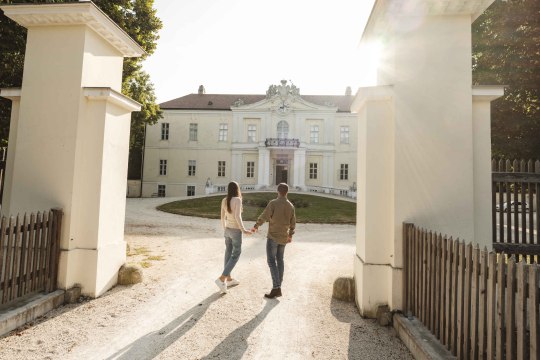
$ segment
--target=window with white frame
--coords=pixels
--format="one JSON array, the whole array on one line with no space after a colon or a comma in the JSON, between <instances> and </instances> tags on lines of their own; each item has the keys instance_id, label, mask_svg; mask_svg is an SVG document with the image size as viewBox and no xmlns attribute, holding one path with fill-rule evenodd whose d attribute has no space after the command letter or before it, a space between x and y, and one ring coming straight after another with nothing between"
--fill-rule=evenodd
<instances>
[{"instance_id":1,"label":"window with white frame","mask_svg":"<svg viewBox=\"0 0 540 360\"><path fill-rule=\"evenodd\" d=\"M160 197L165 197L166 195L166 185L158 185L158 189L157 196Z\"/></svg>"},{"instance_id":2,"label":"window with white frame","mask_svg":"<svg viewBox=\"0 0 540 360\"><path fill-rule=\"evenodd\" d=\"M218 177L223 177L225 176L225 172L226 162L224 161L218 161Z\"/></svg>"},{"instance_id":3,"label":"window with white frame","mask_svg":"<svg viewBox=\"0 0 540 360\"><path fill-rule=\"evenodd\" d=\"M310 126L310 142L314 144L320 143L319 142L319 126L317 125L314 125Z\"/></svg>"},{"instance_id":4,"label":"window with white frame","mask_svg":"<svg viewBox=\"0 0 540 360\"><path fill-rule=\"evenodd\" d=\"M188 176L195 176L196 172L196 160L189 160L188 163Z\"/></svg>"},{"instance_id":5,"label":"window with white frame","mask_svg":"<svg viewBox=\"0 0 540 360\"><path fill-rule=\"evenodd\" d=\"M159 163L159 175L167 175L167 160L165 160L161 159Z\"/></svg>"},{"instance_id":6,"label":"window with white frame","mask_svg":"<svg viewBox=\"0 0 540 360\"><path fill-rule=\"evenodd\" d=\"M340 167L340 180L348 180L348 164L341 164Z\"/></svg>"},{"instance_id":7,"label":"window with white frame","mask_svg":"<svg viewBox=\"0 0 540 360\"><path fill-rule=\"evenodd\" d=\"M193 185L188 185L187 188L187 196L195 196L195 186Z\"/></svg>"},{"instance_id":8,"label":"window with white frame","mask_svg":"<svg viewBox=\"0 0 540 360\"><path fill-rule=\"evenodd\" d=\"M252 178L254 177L255 167L255 162L253 161L248 161L247 164L247 172L246 177L248 178Z\"/></svg>"},{"instance_id":9,"label":"window with white frame","mask_svg":"<svg viewBox=\"0 0 540 360\"><path fill-rule=\"evenodd\" d=\"M277 137L280 139L284 139L288 138L289 126L287 122L283 120L277 124Z\"/></svg>"},{"instance_id":10,"label":"window with white frame","mask_svg":"<svg viewBox=\"0 0 540 360\"><path fill-rule=\"evenodd\" d=\"M247 135L247 139L249 143L253 143L257 141L257 137L256 135L257 129L256 125L252 124L248 125Z\"/></svg>"},{"instance_id":11,"label":"window with white frame","mask_svg":"<svg viewBox=\"0 0 540 360\"><path fill-rule=\"evenodd\" d=\"M226 142L227 141L228 131L228 124L224 123L223 123L219 125L219 130L218 141L222 142Z\"/></svg>"},{"instance_id":12,"label":"window with white frame","mask_svg":"<svg viewBox=\"0 0 540 360\"><path fill-rule=\"evenodd\" d=\"M349 126L341 126L340 129L340 142L343 144L349 144Z\"/></svg>"},{"instance_id":13,"label":"window with white frame","mask_svg":"<svg viewBox=\"0 0 540 360\"><path fill-rule=\"evenodd\" d=\"M161 140L169 140L169 123L162 123L161 126Z\"/></svg>"},{"instance_id":14,"label":"window with white frame","mask_svg":"<svg viewBox=\"0 0 540 360\"><path fill-rule=\"evenodd\" d=\"M198 133L198 124L196 123L190 123L189 134L189 141L197 141Z\"/></svg>"},{"instance_id":15,"label":"window with white frame","mask_svg":"<svg viewBox=\"0 0 540 360\"><path fill-rule=\"evenodd\" d=\"M317 179L318 175L318 164L316 163L310 163L309 166L309 178L312 179Z\"/></svg>"}]
</instances>

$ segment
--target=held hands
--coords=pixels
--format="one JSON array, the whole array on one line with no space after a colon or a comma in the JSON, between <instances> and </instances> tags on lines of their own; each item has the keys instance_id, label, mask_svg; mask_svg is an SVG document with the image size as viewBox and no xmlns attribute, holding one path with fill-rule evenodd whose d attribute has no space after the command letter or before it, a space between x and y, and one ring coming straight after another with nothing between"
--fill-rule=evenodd
<instances>
[{"instance_id":1,"label":"held hands","mask_svg":"<svg viewBox=\"0 0 540 360\"><path fill-rule=\"evenodd\" d=\"M291 243L292 241L292 235L289 235L287 239L287 243Z\"/></svg>"},{"instance_id":2,"label":"held hands","mask_svg":"<svg viewBox=\"0 0 540 360\"><path fill-rule=\"evenodd\" d=\"M252 227L250 231L252 232L250 233L254 233L258 232L258 228L254 226L255 227Z\"/></svg>"}]
</instances>

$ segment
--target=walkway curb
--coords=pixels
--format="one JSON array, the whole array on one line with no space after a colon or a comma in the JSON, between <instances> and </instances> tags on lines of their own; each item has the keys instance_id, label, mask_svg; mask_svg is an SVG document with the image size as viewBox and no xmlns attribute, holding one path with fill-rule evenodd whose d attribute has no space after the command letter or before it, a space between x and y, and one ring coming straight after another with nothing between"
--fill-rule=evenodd
<instances>
[{"instance_id":1,"label":"walkway curb","mask_svg":"<svg viewBox=\"0 0 540 360\"><path fill-rule=\"evenodd\" d=\"M415 359L420 360L443 359L452 360L457 358L450 353L435 337L425 326L415 318L409 319L400 314L395 314L393 317L393 325L403 343L405 344Z\"/></svg>"},{"instance_id":2,"label":"walkway curb","mask_svg":"<svg viewBox=\"0 0 540 360\"><path fill-rule=\"evenodd\" d=\"M15 304L4 312L0 312L0 337L17 328L27 323L32 321L64 303L64 290L57 290L48 294L38 294L25 302Z\"/></svg>"}]
</instances>

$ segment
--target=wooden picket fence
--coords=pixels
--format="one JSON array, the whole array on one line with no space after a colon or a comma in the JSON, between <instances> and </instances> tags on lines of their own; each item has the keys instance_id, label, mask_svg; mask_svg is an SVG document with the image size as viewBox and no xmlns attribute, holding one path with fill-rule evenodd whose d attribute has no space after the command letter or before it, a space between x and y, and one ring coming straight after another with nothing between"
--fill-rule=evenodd
<instances>
[{"instance_id":1,"label":"wooden picket fence","mask_svg":"<svg viewBox=\"0 0 540 360\"><path fill-rule=\"evenodd\" d=\"M46 212L15 217L2 217L0 228L0 305L9 304L30 294L41 292L50 292L56 290L57 283L58 265L60 250L60 237L63 212L57 208Z\"/></svg>"},{"instance_id":2,"label":"wooden picket fence","mask_svg":"<svg viewBox=\"0 0 540 360\"><path fill-rule=\"evenodd\" d=\"M519 359L540 359L540 335L539 301L540 297L539 270L538 264L528 264L524 261L516 262L515 257L479 249L460 241L405 223L404 228L404 285L405 315L417 317L439 340L449 351L459 359Z\"/></svg>"},{"instance_id":3,"label":"wooden picket fence","mask_svg":"<svg viewBox=\"0 0 540 360\"><path fill-rule=\"evenodd\" d=\"M533 261L540 262L540 204L540 161L524 160L492 160L492 199L493 247L498 252L504 252L508 254L523 255L532 257Z\"/></svg>"}]
</instances>

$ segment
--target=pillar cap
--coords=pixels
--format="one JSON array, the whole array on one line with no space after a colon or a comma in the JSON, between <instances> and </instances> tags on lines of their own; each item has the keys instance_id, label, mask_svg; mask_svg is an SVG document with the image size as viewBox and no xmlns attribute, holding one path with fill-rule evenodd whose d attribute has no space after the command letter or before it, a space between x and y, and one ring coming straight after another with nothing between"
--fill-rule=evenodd
<instances>
[{"instance_id":1,"label":"pillar cap","mask_svg":"<svg viewBox=\"0 0 540 360\"><path fill-rule=\"evenodd\" d=\"M473 101L492 101L504 95L504 91L507 86L505 85L477 85L472 87L472 93Z\"/></svg>"},{"instance_id":2,"label":"pillar cap","mask_svg":"<svg viewBox=\"0 0 540 360\"><path fill-rule=\"evenodd\" d=\"M0 91L0 97L2 97L8 99L12 101L20 100L21 96L21 88L1 88Z\"/></svg>"},{"instance_id":3,"label":"pillar cap","mask_svg":"<svg viewBox=\"0 0 540 360\"><path fill-rule=\"evenodd\" d=\"M93 3L89 1L84 2L70 3L28 4L16 4L0 6L6 16L26 28L49 26L62 26L85 25L92 29L101 36L121 53L125 57L140 57L146 52L124 31Z\"/></svg>"},{"instance_id":4,"label":"pillar cap","mask_svg":"<svg viewBox=\"0 0 540 360\"><path fill-rule=\"evenodd\" d=\"M85 97L91 100L102 100L107 101L113 103L129 112L136 111L140 111L142 105L134 100L108 87L83 87L83 93Z\"/></svg>"},{"instance_id":5,"label":"pillar cap","mask_svg":"<svg viewBox=\"0 0 540 360\"><path fill-rule=\"evenodd\" d=\"M459 15L471 15L471 23L475 21L491 4L495 0L391 0L376 0L373 6L370 16L364 29L361 41L366 41L374 37L388 32L396 26L396 19L405 18L414 18L419 19L425 16L437 16L446 15L450 16Z\"/></svg>"}]
</instances>

